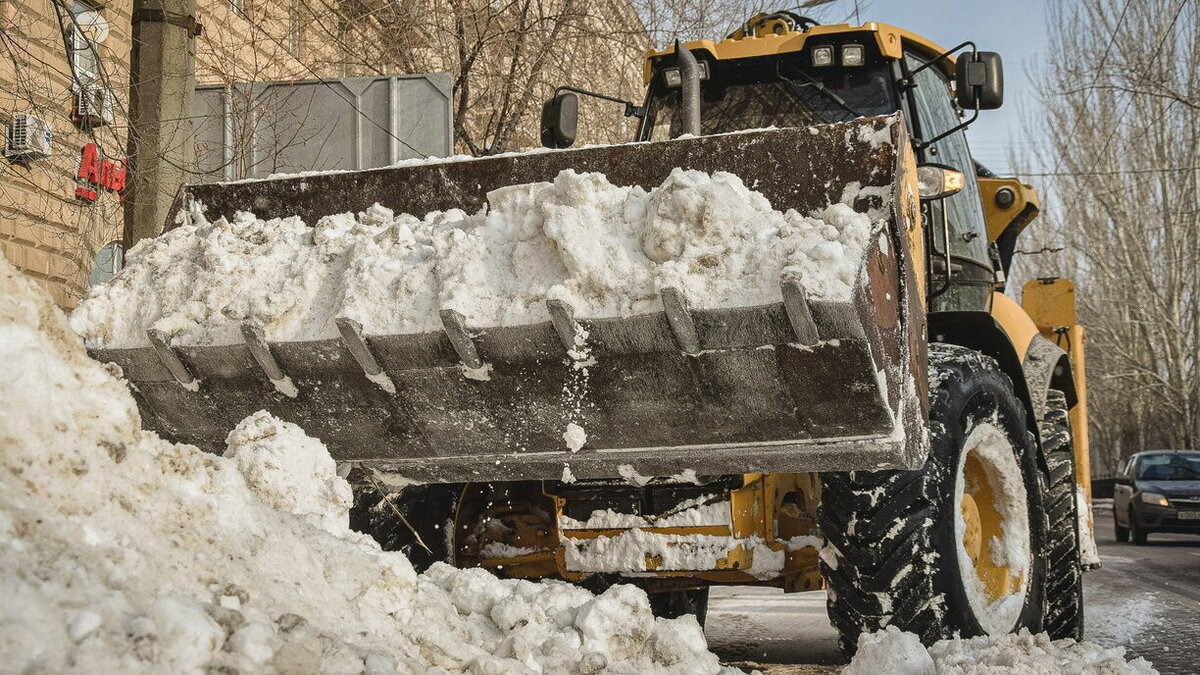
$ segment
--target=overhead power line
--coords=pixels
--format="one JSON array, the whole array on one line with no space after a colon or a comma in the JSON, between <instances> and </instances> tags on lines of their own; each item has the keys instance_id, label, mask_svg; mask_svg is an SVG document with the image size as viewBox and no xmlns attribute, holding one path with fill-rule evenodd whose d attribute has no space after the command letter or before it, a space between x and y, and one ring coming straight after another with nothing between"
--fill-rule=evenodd
<instances>
[{"instance_id":1,"label":"overhead power line","mask_svg":"<svg viewBox=\"0 0 1200 675\"><path fill-rule=\"evenodd\" d=\"M1137 174L1164 173L1200 171L1200 165L1190 167L1172 167L1099 171L1060 171L1038 172L1020 172L1021 176L1041 177L1058 176L1091 176Z\"/></svg>"}]
</instances>

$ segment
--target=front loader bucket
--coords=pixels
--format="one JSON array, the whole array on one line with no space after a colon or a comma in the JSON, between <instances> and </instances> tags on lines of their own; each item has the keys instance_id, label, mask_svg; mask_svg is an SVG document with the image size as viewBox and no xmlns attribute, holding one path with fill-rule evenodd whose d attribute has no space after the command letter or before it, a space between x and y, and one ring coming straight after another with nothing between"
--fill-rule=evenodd
<instances>
[{"instance_id":1,"label":"front loader bucket","mask_svg":"<svg viewBox=\"0 0 1200 675\"><path fill-rule=\"evenodd\" d=\"M848 182L884 188L855 206L877 212L882 226L869 248L851 302L826 302L807 298L795 283L782 284L777 303L728 309L690 308L679 293L664 291L662 311L628 318L591 319L558 302L548 305L551 322L505 327L464 325L461 315L443 311L443 332L364 336L354 321L339 321L340 339L267 343L257 329L246 326L244 344L228 346L171 345L165 335L151 335L152 348L92 350L97 359L117 363L132 383L147 426L168 438L220 452L229 429L249 414L264 408L324 441L337 460L360 463L422 483L561 478L566 464L576 477L670 476L691 468L701 475L911 467L921 459L925 416L924 319L908 239L916 213L912 160L902 123L893 118L871 118L810 129L787 129L430 164L236 184L189 186L185 197L203 202L210 219L248 209L265 218L296 214L311 223L323 215L367 208L376 201L400 213L481 206L486 192L505 185L551 179L564 168L604 172L614 184L656 186L676 167L735 173L779 208L808 212L839 200ZM587 445L572 453L562 435L570 422L586 429ZM569 355L582 328L593 363L585 369Z\"/></svg>"}]
</instances>

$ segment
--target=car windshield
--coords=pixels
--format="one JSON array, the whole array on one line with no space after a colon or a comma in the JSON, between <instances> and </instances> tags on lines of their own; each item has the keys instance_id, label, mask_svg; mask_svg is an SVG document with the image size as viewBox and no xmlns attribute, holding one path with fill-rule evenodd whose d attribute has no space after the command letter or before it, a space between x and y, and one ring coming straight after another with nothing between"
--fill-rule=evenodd
<instances>
[{"instance_id":1,"label":"car windshield","mask_svg":"<svg viewBox=\"0 0 1200 675\"><path fill-rule=\"evenodd\" d=\"M858 117L888 114L896 111L898 107L887 64L883 62L856 67L800 68L798 56L778 62L767 59L746 59L712 65L712 78L702 83L701 130L704 135L770 127L794 127L851 120ZM681 134L680 88L666 88L653 97L650 104L650 140L664 140Z\"/></svg>"},{"instance_id":2,"label":"car windshield","mask_svg":"<svg viewBox=\"0 0 1200 675\"><path fill-rule=\"evenodd\" d=\"M1168 481L1175 480L1200 480L1200 453L1170 453L1172 454L1151 455L1144 457L1140 460L1138 468L1137 479L1142 480Z\"/></svg>"}]
</instances>

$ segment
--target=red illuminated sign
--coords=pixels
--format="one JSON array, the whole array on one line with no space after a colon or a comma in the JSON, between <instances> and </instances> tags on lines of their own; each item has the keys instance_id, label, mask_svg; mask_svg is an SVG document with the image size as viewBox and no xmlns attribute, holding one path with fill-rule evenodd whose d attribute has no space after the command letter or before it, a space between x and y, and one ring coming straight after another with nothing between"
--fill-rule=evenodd
<instances>
[{"instance_id":1,"label":"red illuminated sign","mask_svg":"<svg viewBox=\"0 0 1200 675\"><path fill-rule=\"evenodd\" d=\"M89 143L82 148L79 166L76 177L79 184L76 189L76 198L92 203L97 200L101 189L120 193L122 201L127 175L125 160L112 160L104 159L98 146L94 143Z\"/></svg>"}]
</instances>

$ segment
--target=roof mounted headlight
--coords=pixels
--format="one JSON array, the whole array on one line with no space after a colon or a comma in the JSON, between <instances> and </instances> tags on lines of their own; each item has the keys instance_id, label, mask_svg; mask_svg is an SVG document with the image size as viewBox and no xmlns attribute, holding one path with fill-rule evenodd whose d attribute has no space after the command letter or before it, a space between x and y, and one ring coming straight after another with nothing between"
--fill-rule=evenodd
<instances>
[{"instance_id":1,"label":"roof mounted headlight","mask_svg":"<svg viewBox=\"0 0 1200 675\"><path fill-rule=\"evenodd\" d=\"M863 45L859 44L844 44L841 50L841 62L843 66L862 66L865 62L865 49Z\"/></svg>"},{"instance_id":2,"label":"roof mounted headlight","mask_svg":"<svg viewBox=\"0 0 1200 675\"><path fill-rule=\"evenodd\" d=\"M682 77L679 67L671 67L663 70L664 83L669 88L676 88L681 86L682 82ZM699 79L702 81L709 79L709 70L707 61L702 60L698 60L697 64L699 72Z\"/></svg>"},{"instance_id":3,"label":"roof mounted headlight","mask_svg":"<svg viewBox=\"0 0 1200 675\"><path fill-rule=\"evenodd\" d=\"M821 67L832 66L834 63L834 49L832 45L823 45L814 47L811 53L812 63L814 67Z\"/></svg>"}]
</instances>

